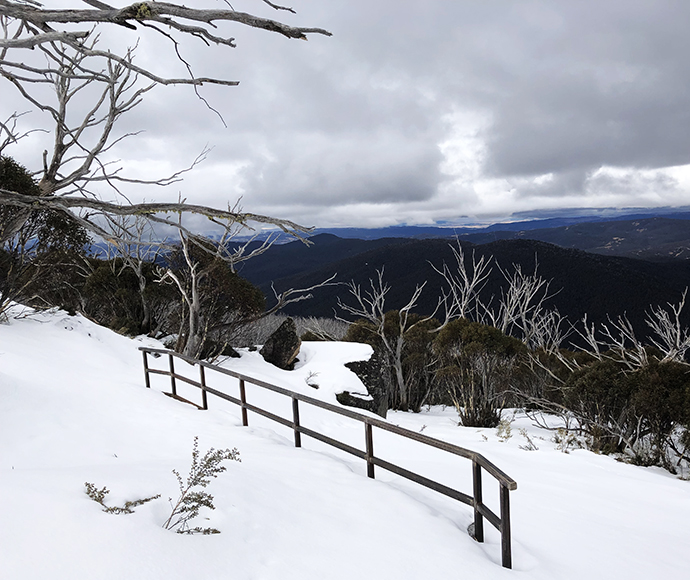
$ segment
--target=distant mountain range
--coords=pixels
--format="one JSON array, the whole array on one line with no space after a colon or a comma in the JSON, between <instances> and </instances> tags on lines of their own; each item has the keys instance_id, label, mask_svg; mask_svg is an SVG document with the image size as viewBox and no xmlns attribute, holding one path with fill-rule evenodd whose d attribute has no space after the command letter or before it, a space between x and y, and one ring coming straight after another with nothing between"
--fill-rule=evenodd
<instances>
[{"instance_id":1,"label":"distant mountain range","mask_svg":"<svg viewBox=\"0 0 690 580\"><path fill-rule=\"evenodd\" d=\"M604 216L600 215L563 216L508 222L495 223L487 226L393 226L382 228L318 228L314 230L314 235L329 233L342 238L353 238L367 240L398 237L411 238L421 238L452 237L458 235L464 235L483 234L491 232L522 232L564 227L578 224L644 220L652 218L664 218L678 220L690 220L690 210L682 208L675 211L667 208L663 209Z\"/></svg>"},{"instance_id":2,"label":"distant mountain range","mask_svg":"<svg viewBox=\"0 0 690 580\"><path fill-rule=\"evenodd\" d=\"M479 228L458 228L423 226L400 226L374 229L354 228L316 229L312 235L312 239L320 239L321 250L314 250L305 255L299 254L304 263L304 269L322 263L323 259L332 261L383 245L398 244L410 239L457 239L478 244L484 244L499 240L526 239L542 241L563 247L583 250L592 253L660 261L690 258L690 212L669 212L661 216L649 216L645 214L620 216L612 219L604 219L599 216L563 217L508 223L501 223ZM285 264L272 264L270 266L272 276L279 278L290 268ZM94 243L90 249L96 256L107 256L107 243ZM325 243L324 233L350 242ZM277 245L300 248L302 244L292 245L294 238L279 241ZM251 270L264 268L262 260L253 260ZM285 249L287 261L291 257L293 250ZM367 243L376 242L373 246Z\"/></svg>"},{"instance_id":3,"label":"distant mountain range","mask_svg":"<svg viewBox=\"0 0 690 580\"><path fill-rule=\"evenodd\" d=\"M441 238L455 238L477 244L485 244L496 240L523 239L543 241L566 248L573 248L599 254L629 257L658 261L690 258L690 213L683 212L651 217L635 216L624 216L630 219L617 218L612 220L603 220L592 216L581 221L575 221L582 218L558 218L506 224L496 224L482 228L450 228L407 226L368 230L353 228L326 230L317 230L317 232L334 234L341 238L358 238L364 240L379 240L383 238L411 238L418 239Z\"/></svg>"},{"instance_id":4,"label":"distant mountain range","mask_svg":"<svg viewBox=\"0 0 690 580\"><path fill-rule=\"evenodd\" d=\"M516 231L506 231L496 230L477 233L459 234L460 239L479 244L487 243L501 239L528 239L542 241L563 247L583 250L588 252L613 256L620 256L659 261L690 258L690 219L684 218L653 217L640 219L598 222L588 222L558 227Z\"/></svg>"}]
</instances>

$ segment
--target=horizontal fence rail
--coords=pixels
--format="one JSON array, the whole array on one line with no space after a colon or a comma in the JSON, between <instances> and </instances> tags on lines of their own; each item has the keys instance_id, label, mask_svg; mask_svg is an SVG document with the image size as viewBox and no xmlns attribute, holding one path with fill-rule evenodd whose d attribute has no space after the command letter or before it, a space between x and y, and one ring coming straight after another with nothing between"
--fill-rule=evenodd
<instances>
[{"instance_id":1,"label":"horizontal fence rail","mask_svg":"<svg viewBox=\"0 0 690 580\"><path fill-rule=\"evenodd\" d=\"M143 357L145 381L146 387L150 388L150 374L169 376L171 384L171 397L190 404L202 410L208 410L208 393L241 407L242 425L248 427L248 410L256 413L293 430L295 447L301 447L301 436L305 435L332 446L366 461L368 477L374 478L376 466L398 475L472 507L474 511L474 521L468 530L477 542L484 542L484 518L500 532L502 565L507 568L512 568L510 512L510 491L517 489L517 483L505 473L479 453L391 424L381 419L372 417L304 395L216 365L167 350L145 347L140 347ZM472 464L472 496L464 493L377 457L374 453L373 427L392 433L470 460ZM299 406L300 402L364 423L365 449L361 450L338 440L300 425ZM292 398L292 419L287 419L247 402L246 383ZM239 381L240 399L206 385L206 369L232 377ZM499 485L499 516L483 503L482 490L482 469L494 477ZM183 398L177 394L177 380L201 390L201 405ZM175 372L175 358L180 359L199 368L198 381ZM148 362L149 353L155 357L167 356L169 370L150 368Z\"/></svg>"}]
</instances>

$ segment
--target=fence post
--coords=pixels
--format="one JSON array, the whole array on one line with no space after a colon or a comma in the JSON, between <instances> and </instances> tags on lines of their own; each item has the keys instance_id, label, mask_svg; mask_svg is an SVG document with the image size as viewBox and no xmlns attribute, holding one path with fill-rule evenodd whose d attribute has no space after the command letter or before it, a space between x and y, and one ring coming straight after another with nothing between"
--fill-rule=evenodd
<instances>
[{"instance_id":1,"label":"fence post","mask_svg":"<svg viewBox=\"0 0 690 580\"><path fill-rule=\"evenodd\" d=\"M200 372L200 381L202 393L202 410L208 410L207 394L206 389L205 371L204 366L200 364L199 366Z\"/></svg>"},{"instance_id":2,"label":"fence post","mask_svg":"<svg viewBox=\"0 0 690 580\"><path fill-rule=\"evenodd\" d=\"M248 426L248 418L246 406L246 400L245 383L243 379L240 379L239 384L241 404L242 422L243 426Z\"/></svg>"},{"instance_id":3,"label":"fence post","mask_svg":"<svg viewBox=\"0 0 690 580\"><path fill-rule=\"evenodd\" d=\"M294 439L295 443L295 447L301 447L301 434L299 430L300 424L299 412L298 399L293 397L292 400L293 417Z\"/></svg>"},{"instance_id":4,"label":"fence post","mask_svg":"<svg viewBox=\"0 0 690 580\"><path fill-rule=\"evenodd\" d=\"M479 505L483 503L482 486L482 480L481 465L474 460L472 466L473 472L473 482L474 512L474 531L473 536L476 541L480 543L484 541L484 534L483 517L479 510Z\"/></svg>"},{"instance_id":5,"label":"fence post","mask_svg":"<svg viewBox=\"0 0 690 580\"><path fill-rule=\"evenodd\" d=\"M365 421L365 430L366 450L367 472L367 476L372 479L375 478L375 472L374 470L375 466L373 462L374 455L373 442L373 435L372 426L370 423Z\"/></svg>"},{"instance_id":6,"label":"fence post","mask_svg":"<svg viewBox=\"0 0 690 580\"><path fill-rule=\"evenodd\" d=\"M177 396L176 389L175 373L174 362L174 358L172 354L169 354L169 364L171 376L171 384L172 392L173 396Z\"/></svg>"},{"instance_id":7,"label":"fence post","mask_svg":"<svg viewBox=\"0 0 690 580\"><path fill-rule=\"evenodd\" d=\"M149 370L147 356L147 352L144 350L142 350L144 369L145 378L145 382L146 388L151 388L150 383Z\"/></svg>"},{"instance_id":8,"label":"fence post","mask_svg":"<svg viewBox=\"0 0 690 580\"><path fill-rule=\"evenodd\" d=\"M501 536L502 565L506 568L512 568L511 538L510 515L509 490L506 485L501 484L500 489L500 510L501 524L500 528Z\"/></svg>"}]
</instances>

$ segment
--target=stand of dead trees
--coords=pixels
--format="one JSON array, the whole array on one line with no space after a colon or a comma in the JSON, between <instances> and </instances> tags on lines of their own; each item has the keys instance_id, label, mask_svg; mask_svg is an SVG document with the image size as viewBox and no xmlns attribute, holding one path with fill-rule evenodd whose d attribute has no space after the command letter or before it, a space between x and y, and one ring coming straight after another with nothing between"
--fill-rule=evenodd
<instances>
[{"instance_id":1,"label":"stand of dead trees","mask_svg":"<svg viewBox=\"0 0 690 580\"><path fill-rule=\"evenodd\" d=\"M519 266L497 270L505 283L499 296L487 296L482 291L493 269L492 260L466 253L461 243L453 246L455 264L433 267L445 283L435 318L412 313L425 284L417 287L411 299L400 310L386 309L386 298L391 289L380 270L364 292L354 281L347 286L350 301L340 300L340 309L354 318L345 339L370 343L387 366L389 409L418 410L424 404L448 404L456 407L461 425L477 427L494 427L500 423L503 407L523 407L534 421L546 428L553 428L553 414L561 418L554 437L607 453L614 453L642 465L660 465L673 472L690 469L690 366L686 358L690 347L690 330L681 323L688 291L673 305L649 307L646 319L650 337L643 343L626 316L596 326L586 318L573 324L548 305L553 293L550 282L539 276L537 265L531 275Z\"/></svg>"},{"instance_id":2,"label":"stand of dead trees","mask_svg":"<svg viewBox=\"0 0 690 580\"><path fill-rule=\"evenodd\" d=\"M348 283L349 300L339 300L339 308L356 321L348 335L349 339L366 342L379 351L389 368L388 408L418 411L423 404L450 403L457 407L464 424L476 426L493 426L498 422L511 382L510 378L518 366L518 347L513 347L510 355L495 348L499 342L496 335L530 346L544 339L538 330L546 326L541 320L548 317L545 305L550 296L550 284L537 274L525 274L518 265L510 271L500 271L506 282L505 290L498 301L484 301L481 292L492 270L491 259L466 257L460 242L452 246L456 265L434 268L446 284L434 312L425 317L413 312L427 282L417 286L408 302L398 310L387 310L386 300L391 288L384 280L384 270L380 270L365 290L353 282ZM471 347L463 348L460 338L450 339L463 321L473 321L472 329L485 329L474 333ZM511 357L511 361L503 360L503 355Z\"/></svg>"}]
</instances>

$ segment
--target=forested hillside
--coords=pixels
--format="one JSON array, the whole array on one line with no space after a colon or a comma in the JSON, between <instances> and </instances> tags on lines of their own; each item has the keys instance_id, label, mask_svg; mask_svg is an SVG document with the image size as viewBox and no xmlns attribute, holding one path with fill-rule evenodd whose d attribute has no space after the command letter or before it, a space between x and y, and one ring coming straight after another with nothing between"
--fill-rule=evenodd
<instances>
[{"instance_id":1,"label":"forested hillside","mask_svg":"<svg viewBox=\"0 0 690 580\"><path fill-rule=\"evenodd\" d=\"M463 243L466 255L493 257L496 265L482 293L484 301L499 299L504 280L501 270L508 271L515 263L531 274L536 266L541 277L551 281L552 298L548 302L573 321L578 321L586 312L594 322L627 314L634 325L640 325L650 304L664 304L677 301L683 291L690 283L690 263L683 261L661 263L592 254L532 240L500 240L482 245ZM398 308L408 301L417 284L428 281L419 301L418 312L431 313L436 306L443 280L431 265L440 268L444 261L449 264L453 263L452 240L434 239L420 240L398 239L361 242L355 246L352 240L341 240L328 234L312 237L313 246L309 247L296 243L273 247L265 254L246 264L240 273L270 296L272 281L278 290L294 287L306 287L337 273L337 280L367 285L378 269L385 268L385 280L392 286L388 297L390 308ZM316 290L312 299L291 305L285 311L293 314L319 316L334 316L338 296L345 297L348 291L342 286L335 285ZM363 251L346 257L341 257L358 249ZM270 275L276 272L284 273L283 277ZM309 255L316 255L320 259L310 260Z\"/></svg>"}]
</instances>

